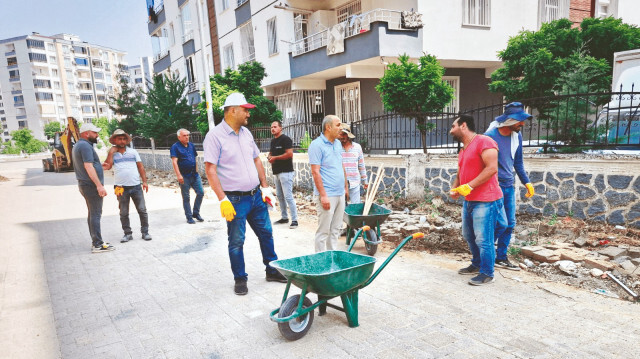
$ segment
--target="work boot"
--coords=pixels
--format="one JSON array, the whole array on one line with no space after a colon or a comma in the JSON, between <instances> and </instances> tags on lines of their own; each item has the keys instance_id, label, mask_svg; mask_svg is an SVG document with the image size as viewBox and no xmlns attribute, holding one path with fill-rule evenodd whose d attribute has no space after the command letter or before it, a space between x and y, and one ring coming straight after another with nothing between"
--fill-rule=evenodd
<instances>
[{"instance_id":1,"label":"work boot","mask_svg":"<svg viewBox=\"0 0 640 359\"><path fill-rule=\"evenodd\" d=\"M133 238L131 234L125 234L121 240L120 242L123 243L125 243L129 241L133 240Z\"/></svg>"},{"instance_id":2,"label":"work boot","mask_svg":"<svg viewBox=\"0 0 640 359\"><path fill-rule=\"evenodd\" d=\"M248 292L247 281L246 279L238 278L240 279L235 279L235 282L234 291L236 295L246 295Z\"/></svg>"},{"instance_id":3,"label":"work boot","mask_svg":"<svg viewBox=\"0 0 640 359\"><path fill-rule=\"evenodd\" d=\"M152 240L152 238L150 234L148 233L143 233L142 235L142 239L146 241L148 241Z\"/></svg>"}]
</instances>

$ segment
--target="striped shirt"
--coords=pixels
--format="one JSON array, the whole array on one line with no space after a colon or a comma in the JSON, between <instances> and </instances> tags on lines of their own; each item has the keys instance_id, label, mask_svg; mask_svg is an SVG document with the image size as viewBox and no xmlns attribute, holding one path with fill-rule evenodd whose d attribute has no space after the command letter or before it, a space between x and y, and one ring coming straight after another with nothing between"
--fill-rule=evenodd
<instances>
[{"instance_id":1,"label":"striped shirt","mask_svg":"<svg viewBox=\"0 0 640 359\"><path fill-rule=\"evenodd\" d=\"M359 186L361 182L366 182L366 172L362 148L358 143L352 142L352 147L348 150L342 149L342 160L346 173L347 179L349 183L349 188L355 188Z\"/></svg>"}]
</instances>

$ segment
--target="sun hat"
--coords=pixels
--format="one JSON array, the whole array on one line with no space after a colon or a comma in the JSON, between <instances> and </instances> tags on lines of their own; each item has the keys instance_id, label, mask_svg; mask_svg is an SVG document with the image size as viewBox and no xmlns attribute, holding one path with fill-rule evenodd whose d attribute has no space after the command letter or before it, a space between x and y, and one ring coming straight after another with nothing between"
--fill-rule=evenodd
<instances>
[{"instance_id":1,"label":"sun hat","mask_svg":"<svg viewBox=\"0 0 640 359\"><path fill-rule=\"evenodd\" d=\"M342 132L346 133L348 137L348 138L352 139L355 138L355 134L354 136L353 133L350 132L350 127L349 125L345 123L342 123L340 124Z\"/></svg>"},{"instance_id":2,"label":"sun hat","mask_svg":"<svg viewBox=\"0 0 640 359\"><path fill-rule=\"evenodd\" d=\"M494 119L500 124L504 123L509 119L513 119L519 122L527 120L533 117L533 116L525 112L523 104L519 102L513 102L506 105L503 114ZM507 125L502 126L498 125L498 127L502 127Z\"/></svg>"},{"instance_id":3,"label":"sun hat","mask_svg":"<svg viewBox=\"0 0 640 359\"><path fill-rule=\"evenodd\" d=\"M121 129L116 129L112 135L109 139L109 142L114 145L115 145L115 138L118 136L126 136L127 140L127 144L129 144L131 141L131 137L126 132Z\"/></svg>"},{"instance_id":4,"label":"sun hat","mask_svg":"<svg viewBox=\"0 0 640 359\"><path fill-rule=\"evenodd\" d=\"M83 123L80 129L80 133L83 133L89 131L96 132L100 132L101 128L95 126L94 124L90 123Z\"/></svg>"},{"instance_id":5,"label":"sun hat","mask_svg":"<svg viewBox=\"0 0 640 359\"><path fill-rule=\"evenodd\" d=\"M242 93L236 92L234 92L227 96L224 105L219 108L223 109L227 107L234 106L238 106L250 109L256 107L255 105L248 103L245 97Z\"/></svg>"}]
</instances>

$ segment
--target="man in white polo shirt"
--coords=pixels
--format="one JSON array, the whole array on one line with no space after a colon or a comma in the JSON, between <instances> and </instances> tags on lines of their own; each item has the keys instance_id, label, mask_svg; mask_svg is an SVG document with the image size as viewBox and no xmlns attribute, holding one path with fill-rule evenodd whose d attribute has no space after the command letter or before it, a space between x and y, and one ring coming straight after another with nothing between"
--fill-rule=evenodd
<instances>
[{"instance_id":1,"label":"man in white polo shirt","mask_svg":"<svg viewBox=\"0 0 640 359\"><path fill-rule=\"evenodd\" d=\"M114 183L115 193L118 199L120 212L120 217L121 223L124 233L121 243L127 242L133 239L129 216L129 207L130 199L132 199L140 218L142 238L147 241L152 239L149 233L149 227L148 216L143 191L148 193L148 187L146 173L138 152L134 149L126 147L131 141L131 137L121 129L117 129L110 138L109 142L114 145L108 152L107 158L102 166L106 170L114 168Z\"/></svg>"}]
</instances>

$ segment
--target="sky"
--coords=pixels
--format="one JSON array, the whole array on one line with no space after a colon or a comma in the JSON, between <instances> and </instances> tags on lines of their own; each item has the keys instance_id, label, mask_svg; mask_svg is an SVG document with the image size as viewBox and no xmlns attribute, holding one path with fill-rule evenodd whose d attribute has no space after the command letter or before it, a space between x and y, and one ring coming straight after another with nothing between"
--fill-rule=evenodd
<instances>
[{"instance_id":1,"label":"sky","mask_svg":"<svg viewBox=\"0 0 640 359\"><path fill-rule=\"evenodd\" d=\"M0 40L29 34L36 32L46 36L62 33L69 33L79 36L82 41L127 52L126 60L129 65L135 65L139 63L139 57L152 56L151 43L147 28L147 13L145 0L0 0L0 11L2 15L0 23Z\"/></svg>"}]
</instances>

